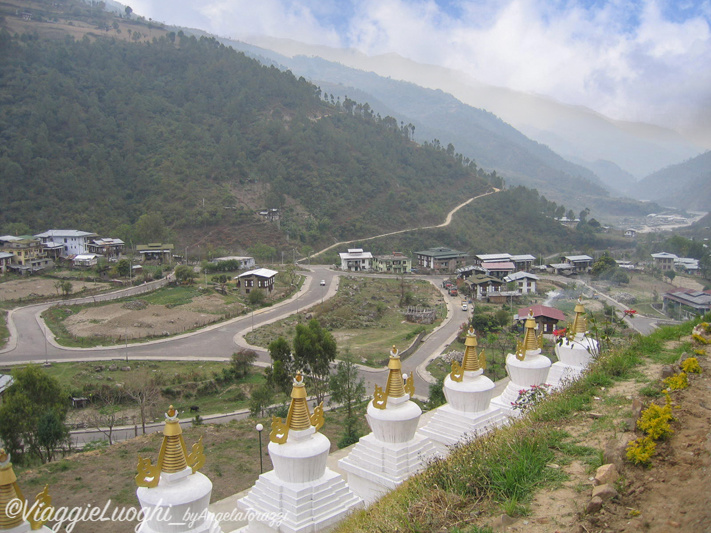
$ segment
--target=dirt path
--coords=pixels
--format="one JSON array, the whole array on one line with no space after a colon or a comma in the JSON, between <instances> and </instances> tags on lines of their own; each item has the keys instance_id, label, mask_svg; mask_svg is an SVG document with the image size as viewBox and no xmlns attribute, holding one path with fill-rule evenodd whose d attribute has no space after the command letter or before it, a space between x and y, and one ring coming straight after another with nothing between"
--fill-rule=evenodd
<instances>
[{"instance_id":1,"label":"dirt path","mask_svg":"<svg viewBox=\"0 0 711 533\"><path fill-rule=\"evenodd\" d=\"M432 229L441 228L450 225L454 214L459 210L470 203L475 200L501 191L494 187L493 190L469 199L452 209L447 215L445 220L442 224L429 226L424 226L404 229L364 238L355 239L347 241L342 241L329 246L311 255L317 255L330 250L336 247L355 242L362 242L377 239L383 237L395 235L412 231ZM307 258L296 261L298 262Z\"/></svg>"}]
</instances>

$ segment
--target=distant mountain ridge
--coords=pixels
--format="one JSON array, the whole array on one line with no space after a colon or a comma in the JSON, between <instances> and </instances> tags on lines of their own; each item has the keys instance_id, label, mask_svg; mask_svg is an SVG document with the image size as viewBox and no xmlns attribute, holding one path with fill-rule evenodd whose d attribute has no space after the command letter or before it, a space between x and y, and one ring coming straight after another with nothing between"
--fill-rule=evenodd
<instances>
[{"instance_id":1,"label":"distant mountain ridge","mask_svg":"<svg viewBox=\"0 0 711 533\"><path fill-rule=\"evenodd\" d=\"M419 64L393 54L371 57L352 50L342 50L305 44L287 40L255 36L245 40L251 44L293 58L297 56L316 57L382 76L414 83L422 87L446 91L465 104L491 112L527 136L547 145L561 156L593 164L599 160L612 162L625 171L639 178L664 167L698 155L703 149L671 130L648 124L615 121L584 107L563 104L541 96L523 93L484 84L463 73L436 66Z\"/></svg>"},{"instance_id":2,"label":"distant mountain ridge","mask_svg":"<svg viewBox=\"0 0 711 533\"><path fill-rule=\"evenodd\" d=\"M711 210L711 150L703 154L682 163L665 168L646 177L637 184L637 194L665 206L705 212Z\"/></svg>"}]
</instances>

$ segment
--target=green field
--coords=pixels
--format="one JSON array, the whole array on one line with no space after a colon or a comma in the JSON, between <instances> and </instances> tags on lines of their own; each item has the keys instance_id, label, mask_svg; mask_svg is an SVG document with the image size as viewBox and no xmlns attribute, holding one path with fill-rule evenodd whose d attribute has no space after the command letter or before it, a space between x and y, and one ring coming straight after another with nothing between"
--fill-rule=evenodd
<instances>
[{"instance_id":1,"label":"green field","mask_svg":"<svg viewBox=\"0 0 711 533\"><path fill-rule=\"evenodd\" d=\"M411 344L420 330L430 331L439 324L446 314L446 309L440 292L428 282L419 280L402 281L398 279L344 276L340 278L338 294L332 298L308 310L254 330L246 335L247 341L254 345L266 348L268 344L280 336L292 341L297 324L307 322L309 316L317 318L323 327L328 329L335 336L341 355L347 350L365 365L380 366L386 360L393 344L402 351ZM399 305L404 298L412 306L436 308L437 318L434 324L424 325L407 322L404 315L407 305Z\"/></svg>"}]
</instances>

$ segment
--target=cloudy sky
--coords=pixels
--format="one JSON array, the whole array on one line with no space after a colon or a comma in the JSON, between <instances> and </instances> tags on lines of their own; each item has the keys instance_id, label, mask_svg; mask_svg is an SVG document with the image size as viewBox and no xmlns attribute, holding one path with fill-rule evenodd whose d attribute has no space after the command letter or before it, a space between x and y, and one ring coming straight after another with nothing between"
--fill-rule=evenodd
<instances>
[{"instance_id":1,"label":"cloudy sky","mask_svg":"<svg viewBox=\"0 0 711 533\"><path fill-rule=\"evenodd\" d=\"M202 29L226 38L245 39L254 34L294 39L303 42L343 48L353 48L370 55L394 53L422 63L435 64L467 72L482 82L549 96L563 102L587 106L613 118L651 122L679 129L709 129L711 102L711 0L266 0L127 0L135 13L165 23Z\"/></svg>"}]
</instances>

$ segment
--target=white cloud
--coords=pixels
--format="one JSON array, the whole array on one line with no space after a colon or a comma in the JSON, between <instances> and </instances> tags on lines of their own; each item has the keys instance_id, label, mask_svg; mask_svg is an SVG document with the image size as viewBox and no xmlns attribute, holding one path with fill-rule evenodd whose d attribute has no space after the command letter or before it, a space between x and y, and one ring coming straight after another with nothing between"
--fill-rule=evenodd
<instances>
[{"instance_id":1,"label":"white cloud","mask_svg":"<svg viewBox=\"0 0 711 533\"><path fill-rule=\"evenodd\" d=\"M680 3L673 0L613 0L594 2L571 0L452 0L443 7L434 0L355 0L335 2L311 0L261 0L257 2L242 0L139 0L131 4L135 12L170 23L201 28L221 36L237 38L260 34L331 46L350 46L368 54L396 53L413 60L461 70L482 82L547 95L568 103L585 105L616 118L662 122L691 120L697 114L691 105L709 102L711 95L711 34L709 24L710 1Z\"/></svg>"}]
</instances>

